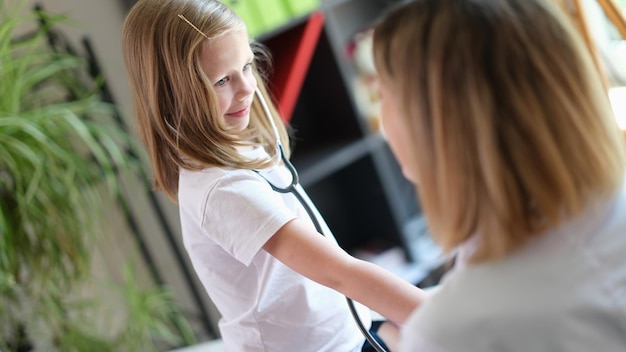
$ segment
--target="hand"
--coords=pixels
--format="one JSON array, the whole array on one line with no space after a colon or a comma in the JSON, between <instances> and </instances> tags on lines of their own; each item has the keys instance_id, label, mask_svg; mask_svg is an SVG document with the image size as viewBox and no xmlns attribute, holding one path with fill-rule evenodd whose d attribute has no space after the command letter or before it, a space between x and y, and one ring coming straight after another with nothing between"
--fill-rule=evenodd
<instances>
[{"instance_id":1,"label":"hand","mask_svg":"<svg viewBox=\"0 0 626 352\"><path fill-rule=\"evenodd\" d=\"M391 322L387 321L382 323L377 332L377 334L381 340L385 343L389 350L389 352L397 351L400 334L400 330L397 325Z\"/></svg>"}]
</instances>

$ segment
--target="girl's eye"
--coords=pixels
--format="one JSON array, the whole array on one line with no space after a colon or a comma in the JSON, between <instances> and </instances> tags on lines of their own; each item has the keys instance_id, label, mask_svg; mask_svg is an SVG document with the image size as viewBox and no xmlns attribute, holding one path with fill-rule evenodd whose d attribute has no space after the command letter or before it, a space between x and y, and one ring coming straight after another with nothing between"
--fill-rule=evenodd
<instances>
[{"instance_id":1,"label":"girl's eye","mask_svg":"<svg viewBox=\"0 0 626 352\"><path fill-rule=\"evenodd\" d=\"M252 63L250 63L246 64L243 68L243 71L247 71L252 67Z\"/></svg>"},{"instance_id":2,"label":"girl's eye","mask_svg":"<svg viewBox=\"0 0 626 352\"><path fill-rule=\"evenodd\" d=\"M230 78L226 77L221 79L215 83L215 86L223 86L230 80L228 79Z\"/></svg>"}]
</instances>

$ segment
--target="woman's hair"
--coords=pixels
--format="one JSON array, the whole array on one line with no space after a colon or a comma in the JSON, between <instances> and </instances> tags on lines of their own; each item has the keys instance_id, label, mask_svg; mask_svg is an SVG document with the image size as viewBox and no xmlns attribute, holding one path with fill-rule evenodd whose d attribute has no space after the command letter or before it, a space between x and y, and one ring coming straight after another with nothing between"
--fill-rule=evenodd
<instances>
[{"instance_id":1,"label":"woman's hair","mask_svg":"<svg viewBox=\"0 0 626 352\"><path fill-rule=\"evenodd\" d=\"M248 169L267 167L271 161L246 159L237 152L236 147L251 140L263 145L273 159L276 155L275 143L276 139L258 98L254 99L251 109L249 128L242 132L232 131L223 121L213 86L199 64L203 40L218 37L236 30L245 30L245 25L233 11L219 1L211 0L139 0L126 16L123 32L123 52L134 100L139 132L151 158L155 179L155 188L163 190L175 203L178 190L179 168L197 170L210 166L225 166ZM281 139L289 155L287 133L266 90L255 64L255 74L260 92L266 97ZM251 43L256 60L268 58L268 54L259 43ZM191 23L184 21L179 15Z\"/></svg>"},{"instance_id":2,"label":"woman's hair","mask_svg":"<svg viewBox=\"0 0 626 352\"><path fill-rule=\"evenodd\" d=\"M556 8L540 0L416 0L391 11L376 25L374 37L374 58L381 80L389 83L390 90L396 93L401 115L413 142L411 157L415 162L418 194L434 238L448 252L475 235L478 247L470 261L477 262L501 258L524 244L530 239L580 213L593 201L610 195L623 184L626 157L623 137L617 127L600 77L586 48L569 22Z\"/></svg>"}]
</instances>

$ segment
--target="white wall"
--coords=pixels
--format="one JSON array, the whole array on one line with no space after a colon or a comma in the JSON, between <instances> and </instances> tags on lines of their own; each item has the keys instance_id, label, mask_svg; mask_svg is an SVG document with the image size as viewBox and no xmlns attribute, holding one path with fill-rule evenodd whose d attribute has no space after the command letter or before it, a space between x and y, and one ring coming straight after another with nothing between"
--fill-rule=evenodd
<instances>
[{"instance_id":1,"label":"white wall","mask_svg":"<svg viewBox=\"0 0 626 352\"><path fill-rule=\"evenodd\" d=\"M127 125L134 130L135 125L132 114L131 94L128 86L121 48L121 34L126 11L123 0L26 0L26 10L38 3L44 10L58 14L66 14L73 22L61 25L55 28L69 38L73 47L83 53L82 38L89 38L116 104L119 108ZM189 291L177 260L172 254L171 247L155 214L151 209L151 204L143 189L143 183L138 179L129 176L125 189L142 232L162 274L168 286L174 293L177 302L198 333L198 338L202 341L209 338L199 322L197 305ZM135 245L133 236L115 203L109 206L103 209L111 219L104 222L111 225L109 241L104 245L109 247L102 251L105 255L96 257L96 266L103 270L95 275L119 279L119 267L130 255L139 253ZM181 243L177 207L159 192L157 197L177 240L177 244L185 260L204 303L209 309L214 330L216 322L219 316L192 271ZM137 268L145 282L151 282L148 272L145 268ZM147 171L150 172L148 163L144 161ZM13 2L21 0L7 0Z\"/></svg>"}]
</instances>

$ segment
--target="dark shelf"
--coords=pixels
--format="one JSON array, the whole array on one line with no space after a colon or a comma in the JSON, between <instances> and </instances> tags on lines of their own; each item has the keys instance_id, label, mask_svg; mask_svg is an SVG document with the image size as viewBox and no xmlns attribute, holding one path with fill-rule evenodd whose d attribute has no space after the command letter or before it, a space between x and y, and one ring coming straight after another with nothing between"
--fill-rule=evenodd
<instances>
[{"instance_id":1,"label":"dark shelf","mask_svg":"<svg viewBox=\"0 0 626 352\"><path fill-rule=\"evenodd\" d=\"M293 142L295 151L300 151L304 152L318 149L319 147L339 142L356 141L367 135L364 131L361 119L351 102L351 94L343 78L329 42L328 34L325 30L320 37L295 108L290 124L294 137Z\"/></svg>"},{"instance_id":2,"label":"dark shelf","mask_svg":"<svg viewBox=\"0 0 626 352\"><path fill-rule=\"evenodd\" d=\"M381 134L371 133L355 102L353 87L356 71L345 50L355 34L368 27L390 6L397 2L389 0L334 0L323 2L321 9L303 18L296 19L280 29L259 37L270 49L275 60L275 72L270 87L276 98L280 111L284 113L292 136L292 160L299 173L301 183L325 219L340 245L349 252L357 253L365 247L404 253L408 266L424 270L429 266L429 256L435 252L428 243L429 235L418 204L414 187L403 176L399 165Z\"/></svg>"},{"instance_id":3,"label":"dark shelf","mask_svg":"<svg viewBox=\"0 0 626 352\"><path fill-rule=\"evenodd\" d=\"M277 33L273 37L267 38L262 42L271 50L274 58L274 64L277 69L273 71L270 80L270 88L277 102L278 111L286 124L290 121L306 76L313 58L324 23L324 16L323 12L318 11L313 13L303 21L298 20L289 30L283 30Z\"/></svg>"},{"instance_id":4,"label":"dark shelf","mask_svg":"<svg viewBox=\"0 0 626 352\"><path fill-rule=\"evenodd\" d=\"M299 171L301 184L305 187L311 186L327 177L331 177L336 172L346 167L367 155L376 147L385 143L381 135L371 135L356 141L337 143L330 145L320 146L314 151L294 155L293 162Z\"/></svg>"},{"instance_id":5,"label":"dark shelf","mask_svg":"<svg viewBox=\"0 0 626 352\"><path fill-rule=\"evenodd\" d=\"M353 252L359 248L368 247L377 244L388 248L394 246L402 247L403 242L398 231L391 209L388 205L381 181L376 172L374 163L369 153L347 166L336 171L331 177L327 177L308 187L307 190L311 198L315 203L337 239L340 246L349 252Z\"/></svg>"}]
</instances>

